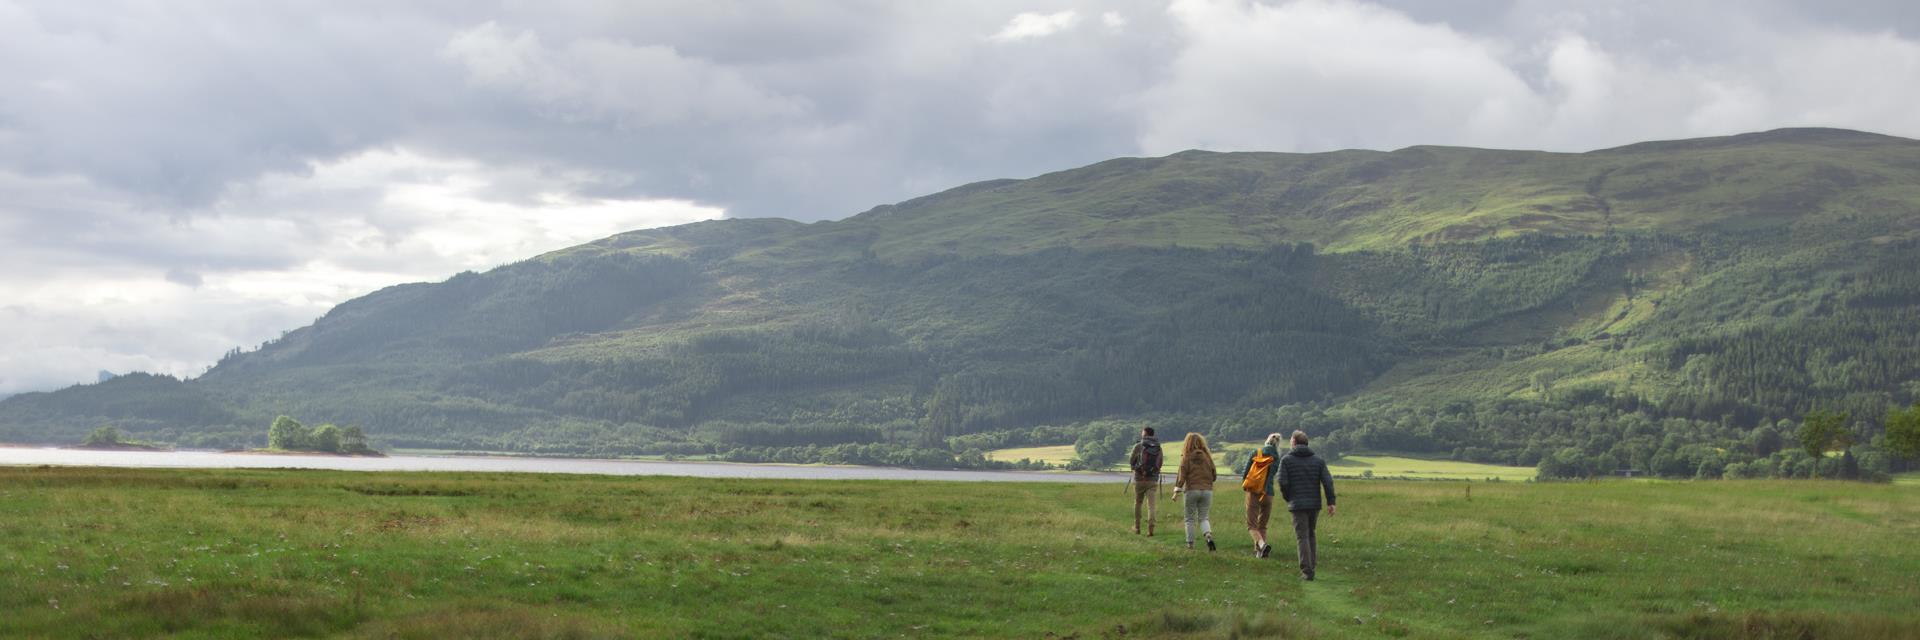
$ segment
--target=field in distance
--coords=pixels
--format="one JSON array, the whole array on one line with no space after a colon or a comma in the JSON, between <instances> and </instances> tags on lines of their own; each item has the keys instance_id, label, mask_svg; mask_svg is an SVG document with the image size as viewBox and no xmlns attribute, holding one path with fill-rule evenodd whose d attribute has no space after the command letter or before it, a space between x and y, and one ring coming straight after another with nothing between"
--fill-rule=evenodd
<instances>
[{"instance_id":1,"label":"field in distance","mask_svg":"<svg viewBox=\"0 0 1920 640\"><path fill-rule=\"evenodd\" d=\"M0 629L5 637L908 637L1260 637L1909 638L1919 636L1920 558L1910 541L1920 529L1920 487L1808 481L1517 483L1457 483L1356 480L1343 485L1340 515L1323 519L1321 580L1301 583L1282 552L1267 560L1252 559L1232 500L1215 506L1220 553L1185 550L1171 507L1154 538L1129 535L1129 504L1114 485L745 480L505 474L49 468L0 468Z\"/></svg>"},{"instance_id":2,"label":"field in distance","mask_svg":"<svg viewBox=\"0 0 1920 640\"><path fill-rule=\"evenodd\" d=\"M1524 481L1536 477L1537 469L1530 467L1519 467L1401 456L1369 455L1349 455L1329 464L1337 477L1360 477L1370 470L1374 477L1394 478L1483 481L1494 478L1504 481ZM988 457L995 460L1016 461L1022 458L1062 465L1075 457L1074 445L1049 446L1001 449L988 452ZM1228 457L1220 452L1238 452L1255 447L1258 443L1232 443L1217 446L1216 459L1222 474L1233 473L1228 467ZM1165 443L1168 471L1177 466L1182 450L1180 441ZM1113 470L1124 469L1124 465L1116 465Z\"/></svg>"}]
</instances>

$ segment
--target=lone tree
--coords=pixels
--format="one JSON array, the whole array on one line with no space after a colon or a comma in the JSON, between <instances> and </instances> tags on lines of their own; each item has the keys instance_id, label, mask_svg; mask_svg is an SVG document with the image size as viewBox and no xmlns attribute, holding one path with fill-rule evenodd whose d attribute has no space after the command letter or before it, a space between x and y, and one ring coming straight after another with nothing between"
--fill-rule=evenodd
<instances>
[{"instance_id":1,"label":"lone tree","mask_svg":"<svg viewBox=\"0 0 1920 640\"><path fill-rule=\"evenodd\" d=\"M1885 422L1885 445L1888 450L1907 460L1920 459L1920 402L1910 408L1890 410Z\"/></svg>"},{"instance_id":2,"label":"lone tree","mask_svg":"<svg viewBox=\"0 0 1920 640\"><path fill-rule=\"evenodd\" d=\"M1851 415L1845 412L1837 413L1820 410L1816 410L1807 414L1803 421L1798 434L1798 438L1803 448L1813 459L1813 475L1817 477L1820 464L1824 459L1827 451L1836 446L1844 448L1851 446L1851 435L1845 426Z\"/></svg>"},{"instance_id":3,"label":"lone tree","mask_svg":"<svg viewBox=\"0 0 1920 640\"><path fill-rule=\"evenodd\" d=\"M269 433L268 447L272 449L291 450L298 450L308 448L309 435L305 427L299 422L288 416L283 415L276 418L270 426Z\"/></svg>"}]
</instances>

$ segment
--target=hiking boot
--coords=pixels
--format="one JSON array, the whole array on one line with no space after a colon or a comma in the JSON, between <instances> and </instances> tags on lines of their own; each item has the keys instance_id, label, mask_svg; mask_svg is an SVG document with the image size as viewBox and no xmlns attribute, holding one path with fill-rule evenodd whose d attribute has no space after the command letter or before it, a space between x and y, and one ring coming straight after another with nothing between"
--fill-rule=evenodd
<instances>
[{"instance_id":1,"label":"hiking boot","mask_svg":"<svg viewBox=\"0 0 1920 640\"><path fill-rule=\"evenodd\" d=\"M1213 539L1209 535L1205 541L1207 550L1210 552L1213 552L1217 550L1216 545Z\"/></svg>"},{"instance_id":2,"label":"hiking boot","mask_svg":"<svg viewBox=\"0 0 1920 640\"><path fill-rule=\"evenodd\" d=\"M1140 528L1136 525L1131 530L1133 534L1138 535L1141 533Z\"/></svg>"},{"instance_id":3,"label":"hiking boot","mask_svg":"<svg viewBox=\"0 0 1920 640\"><path fill-rule=\"evenodd\" d=\"M1194 548L1194 544L1192 540L1188 540L1186 543L1186 548L1190 550Z\"/></svg>"},{"instance_id":4,"label":"hiking boot","mask_svg":"<svg viewBox=\"0 0 1920 640\"><path fill-rule=\"evenodd\" d=\"M1304 581L1314 581L1316 576L1311 572L1305 572L1301 574Z\"/></svg>"},{"instance_id":5,"label":"hiking boot","mask_svg":"<svg viewBox=\"0 0 1920 640\"><path fill-rule=\"evenodd\" d=\"M1270 544L1263 543L1259 552L1259 557L1263 558L1270 557L1272 548Z\"/></svg>"}]
</instances>

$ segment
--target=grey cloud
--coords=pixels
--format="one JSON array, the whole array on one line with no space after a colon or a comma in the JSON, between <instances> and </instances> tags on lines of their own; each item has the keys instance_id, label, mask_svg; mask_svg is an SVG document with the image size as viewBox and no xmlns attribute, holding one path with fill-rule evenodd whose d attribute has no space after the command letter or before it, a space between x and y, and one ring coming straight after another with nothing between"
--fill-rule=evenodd
<instances>
[{"instance_id":1,"label":"grey cloud","mask_svg":"<svg viewBox=\"0 0 1920 640\"><path fill-rule=\"evenodd\" d=\"M190 271L177 268L167 270L164 275L164 279L170 282L191 288L198 288L204 283L204 279L200 274Z\"/></svg>"},{"instance_id":2,"label":"grey cloud","mask_svg":"<svg viewBox=\"0 0 1920 640\"><path fill-rule=\"evenodd\" d=\"M1657 137L1819 124L1918 136L1920 10L1908 2L1462 0L1457 2L1063 0L964 2L678 0L561 2L27 3L0 0L0 292L44 292L43 281L92 285L100 297L138 288L168 307L144 322L47 299L0 319L0 328L64 347L75 364L48 375L26 360L0 362L0 393L95 371L156 367L191 374L191 363L302 323L333 298L400 278L441 277L476 260L440 244L485 223L394 197L401 190L467 179L473 208L534 206L552 196L620 201L671 198L726 208L729 215L828 219L978 179L1029 175L1115 157L1198 148L1298 151L1427 143L1583 149ZM1366 18L1326 24L1317 47L1289 49L1282 22L1248 18L1276 10ZM368 281L304 282L244 299L219 297L235 277L278 273L318 279L331 268ZM1075 15L1074 21L1040 35L995 39L1019 13ZM246 320L203 333L142 330L200 317L214 309ZM1355 47L1387 24L1406 37ZM516 233L541 233L521 220L502 222Z\"/></svg>"}]
</instances>

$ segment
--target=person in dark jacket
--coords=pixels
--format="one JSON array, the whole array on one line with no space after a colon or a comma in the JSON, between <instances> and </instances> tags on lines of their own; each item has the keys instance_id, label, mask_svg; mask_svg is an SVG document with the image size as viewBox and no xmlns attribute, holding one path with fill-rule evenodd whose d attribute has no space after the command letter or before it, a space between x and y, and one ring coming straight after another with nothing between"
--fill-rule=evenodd
<instances>
[{"instance_id":1,"label":"person in dark jacket","mask_svg":"<svg viewBox=\"0 0 1920 640\"><path fill-rule=\"evenodd\" d=\"M1133 533L1139 535L1143 501L1146 507L1147 523L1147 535L1153 537L1157 520L1157 498L1163 461L1161 447L1152 427L1143 428L1139 441L1132 448L1129 457L1129 465L1133 475L1134 505L1134 520Z\"/></svg>"},{"instance_id":2,"label":"person in dark jacket","mask_svg":"<svg viewBox=\"0 0 1920 640\"><path fill-rule=\"evenodd\" d=\"M1322 504L1321 497L1324 489L1325 506L1330 517L1335 513L1335 492L1331 474L1324 460L1317 457L1309 447L1305 432L1296 430L1292 435L1293 450L1281 458L1278 476L1279 495L1286 503L1294 524L1301 574L1306 581L1314 580L1317 560L1316 530L1318 517Z\"/></svg>"}]
</instances>

